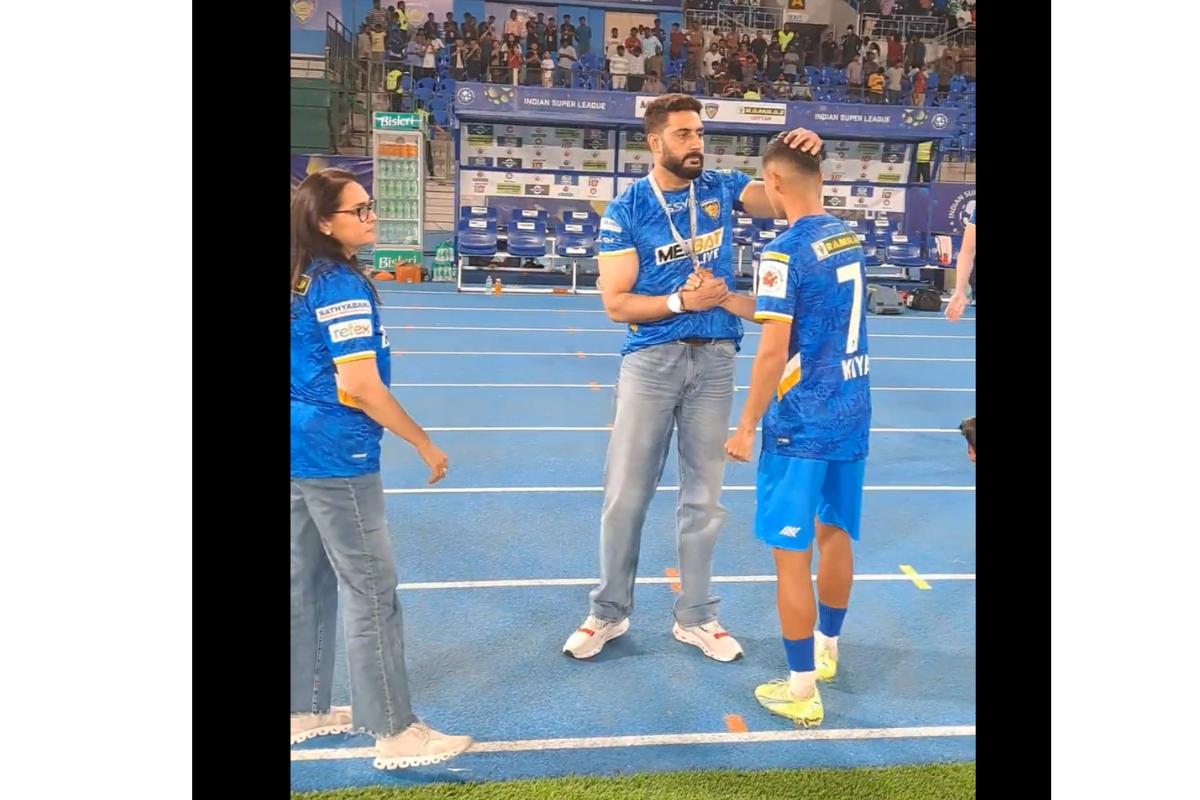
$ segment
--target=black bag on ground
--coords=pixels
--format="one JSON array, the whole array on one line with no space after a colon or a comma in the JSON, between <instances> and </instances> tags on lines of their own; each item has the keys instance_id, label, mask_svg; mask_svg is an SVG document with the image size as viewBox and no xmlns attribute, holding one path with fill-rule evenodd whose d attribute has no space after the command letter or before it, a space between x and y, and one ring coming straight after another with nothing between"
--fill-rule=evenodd
<instances>
[{"instance_id":1,"label":"black bag on ground","mask_svg":"<svg viewBox=\"0 0 1200 800\"><path fill-rule=\"evenodd\" d=\"M936 290L925 288L917 289L908 294L907 305L914 310L923 311L931 311L936 312L941 310L942 304L940 295Z\"/></svg>"}]
</instances>

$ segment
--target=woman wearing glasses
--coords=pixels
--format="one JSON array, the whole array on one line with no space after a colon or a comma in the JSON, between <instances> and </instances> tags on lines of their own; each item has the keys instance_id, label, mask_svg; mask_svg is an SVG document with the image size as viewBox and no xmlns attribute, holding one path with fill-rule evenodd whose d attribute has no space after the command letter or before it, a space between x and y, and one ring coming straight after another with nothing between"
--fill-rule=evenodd
<instances>
[{"instance_id":1,"label":"woman wearing glasses","mask_svg":"<svg viewBox=\"0 0 1200 800\"><path fill-rule=\"evenodd\" d=\"M381 439L385 428L411 444L431 470L430 484L446 477L448 458L390 394L390 346L380 320L376 290L355 261L354 253L375 240L376 217L368 194L351 173L330 168L306 177L292 201L291 248L291 740L293 744L321 735L364 729L376 735L376 768L387 769L433 764L462 753L473 743L470 737L439 734L418 720L412 712L404 657L401 610L396 593L397 576L386 522L380 468ZM340 584L353 708L331 707L333 658Z\"/></svg>"}]
</instances>

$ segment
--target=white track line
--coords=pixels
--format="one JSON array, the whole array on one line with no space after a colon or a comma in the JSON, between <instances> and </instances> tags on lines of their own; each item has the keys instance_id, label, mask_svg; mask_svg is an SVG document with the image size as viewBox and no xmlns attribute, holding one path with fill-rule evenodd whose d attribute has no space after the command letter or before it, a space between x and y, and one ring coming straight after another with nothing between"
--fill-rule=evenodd
<instances>
[{"instance_id":1,"label":"white track line","mask_svg":"<svg viewBox=\"0 0 1200 800\"><path fill-rule=\"evenodd\" d=\"M415 356L490 356L559 357L593 357L616 358L622 357L620 353L576 352L484 351L419 351L391 350L392 357ZM955 362L974 363L976 358L912 357L891 357L871 356L873 362L888 361L919 362ZM754 359L754 355L747 354L735 356L740 359Z\"/></svg>"},{"instance_id":2,"label":"white track line","mask_svg":"<svg viewBox=\"0 0 1200 800\"><path fill-rule=\"evenodd\" d=\"M575 586L592 586L599 583L599 578L588 578L514 579L398 583L397 589L408 590L477 589L486 588L533 588ZM734 575L730 576L712 576L710 580L717 583L772 583L777 581L776 575ZM857 582L912 582L912 576L903 573L885 574L858 574L852 579ZM932 574L920 573L920 579L927 581L976 581L976 575L972 573L958 573ZM679 582L679 577L638 577L634 583L644 585L665 585ZM816 580L817 575L813 574L811 579Z\"/></svg>"},{"instance_id":3,"label":"white track line","mask_svg":"<svg viewBox=\"0 0 1200 800\"><path fill-rule=\"evenodd\" d=\"M972 737L976 735L976 725L956 725L882 728L817 729L760 731L740 733L691 733L577 738L541 739L476 742L466 754L507 753L554 750L570 750L675 745L768 743L773 742L894 739L946 737ZM316 748L290 751L292 762L328 760L373 759L377 755L372 747L354 748Z\"/></svg>"},{"instance_id":4,"label":"white track line","mask_svg":"<svg viewBox=\"0 0 1200 800\"><path fill-rule=\"evenodd\" d=\"M390 383L392 388L551 388L587 388L592 389L615 388L615 384L598 383L454 383ZM930 392L961 392L976 393L976 388L938 387L884 387L872 386L871 391ZM740 391L747 390L750 386L736 385L735 390Z\"/></svg>"},{"instance_id":5,"label":"white track line","mask_svg":"<svg viewBox=\"0 0 1200 800\"><path fill-rule=\"evenodd\" d=\"M475 307L465 306L381 305L379 309L392 310L471 312L512 313L542 312L560 314L607 314L604 309L564 309L549 307ZM950 322L940 315L933 316L885 316L872 321L907 321L940 320L944 322ZM975 323L976 317L963 317L960 322Z\"/></svg>"},{"instance_id":6,"label":"white track line","mask_svg":"<svg viewBox=\"0 0 1200 800\"><path fill-rule=\"evenodd\" d=\"M425 427L425 431L438 432L607 432L612 430L612 426L463 426L461 427ZM961 434L958 428L871 428L870 433L920 433ZM738 429L734 426L727 429L731 431ZM761 427L757 427L755 431L761 431Z\"/></svg>"},{"instance_id":7,"label":"white track line","mask_svg":"<svg viewBox=\"0 0 1200 800\"><path fill-rule=\"evenodd\" d=\"M425 486L421 487L384 489L385 494L405 495L410 494L508 494L531 493L599 493L603 491L603 486L562 486L556 487L540 486L508 487L452 487L438 488ZM974 492L977 487L962 485L885 485L873 486L863 486L863 491L874 492ZM722 491L743 492L752 492L757 489L755 485L734 486L722 486ZM665 492L679 491L679 486L659 486L656 491Z\"/></svg>"},{"instance_id":8,"label":"white track line","mask_svg":"<svg viewBox=\"0 0 1200 800\"><path fill-rule=\"evenodd\" d=\"M404 325L402 326L384 326L384 330L403 331L460 331L483 332L542 332L626 334L625 328L587 328L519 327L457 326L428 326ZM933 335L872 333L869 338L920 339L951 339L974 340L978 337L972 335ZM744 336L761 336L761 331L746 331Z\"/></svg>"}]
</instances>

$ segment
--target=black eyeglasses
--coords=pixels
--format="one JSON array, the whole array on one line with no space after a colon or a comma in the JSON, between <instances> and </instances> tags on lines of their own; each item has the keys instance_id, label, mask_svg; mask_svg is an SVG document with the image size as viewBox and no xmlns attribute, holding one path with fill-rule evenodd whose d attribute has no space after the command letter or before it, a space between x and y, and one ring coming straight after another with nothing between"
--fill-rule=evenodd
<instances>
[{"instance_id":1,"label":"black eyeglasses","mask_svg":"<svg viewBox=\"0 0 1200 800\"><path fill-rule=\"evenodd\" d=\"M356 213L360 222L366 222L370 216L375 207L375 201L373 199L367 203L348 210L339 210L332 213L338 214L345 214Z\"/></svg>"}]
</instances>

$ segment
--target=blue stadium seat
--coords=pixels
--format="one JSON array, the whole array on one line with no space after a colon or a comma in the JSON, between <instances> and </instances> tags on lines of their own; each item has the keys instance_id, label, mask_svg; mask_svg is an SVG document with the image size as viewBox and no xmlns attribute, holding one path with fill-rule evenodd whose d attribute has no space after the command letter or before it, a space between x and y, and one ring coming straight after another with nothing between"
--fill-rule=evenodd
<instances>
[{"instance_id":1,"label":"blue stadium seat","mask_svg":"<svg viewBox=\"0 0 1200 800\"><path fill-rule=\"evenodd\" d=\"M886 261L890 266L905 267L922 267L926 265L926 261L919 243L910 241L907 235L895 231L891 237L891 242L886 249Z\"/></svg>"},{"instance_id":2,"label":"blue stadium seat","mask_svg":"<svg viewBox=\"0 0 1200 800\"><path fill-rule=\"evenodd\" d=\"M459 220L457 232L457 252L461 255L469 256L488 257L495 255L497 251L497 223L495 217L473 217L464 215Z\"/></svg>"},{"instance_id":3,"label":"blue stadium seat","mask_svg":"<svg viewBox=\"0 0 1200 800\"><path fill-rule=\"evenodd\" d=\"M540 219L522 219L515 215L507 224L507 253L511 256L530 258L542 257L546 255L546 246L547 226L544 217Z\"/></svg>"},{"instance_id":4,"label":"blue stadium seat","mask_svg":"<svg viewBox=\"0 0 1200 800\"><path fill-rule=\"evenodd\" d=\"M591 224L568 222L563 222L558 229L555 247L556 256L572 258L592 258L595 254L595 245L596 227ZM510 253L511 251L511 237L510 239Z\"/></svg>"},{"instance_id":5,"label":"blue stadium seat","mask_svg":"<svg viewBox=\"0 0 1200 800\"><path fill-rule=\"evenodd\" d=\"M746 216L735 216L733 220L732 235L732 240L734 244L744 246L752 246L757 237L757 227L753 218Z\"/></svg>"},{"instance_id":6,"label":"blue stadium seat","mask_svg":"<svg viewBox=\"0 0 1200 800\"><path fill-rule=\"evenodd\" d=\"M882 251L880 247L874 243L864 242L863 247L865 257L864 260L864 266L869 267L878 266L882 266L884 262L882 256Z\"/></svg>"}]
</instances>

